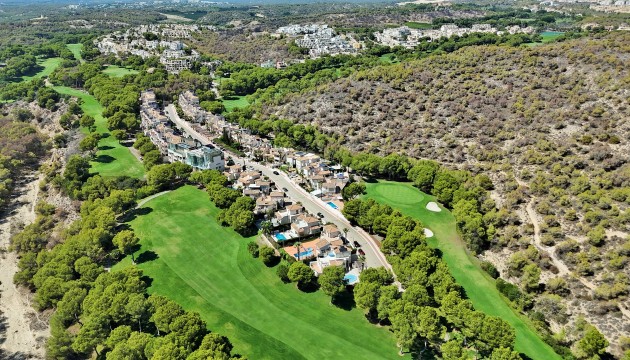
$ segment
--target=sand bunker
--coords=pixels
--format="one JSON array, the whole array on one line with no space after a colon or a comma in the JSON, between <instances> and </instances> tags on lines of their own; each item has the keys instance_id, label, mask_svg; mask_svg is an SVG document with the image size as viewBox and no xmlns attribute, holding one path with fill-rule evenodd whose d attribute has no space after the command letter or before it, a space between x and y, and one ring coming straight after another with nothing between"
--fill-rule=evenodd
<instances>
[{"instance_id":1,"label":"sand bunker","mask_svg":"<svg viewBox=\"0 0 630 360\"><path fill-rule=\"evenodd\" d=\"M434 234L430 229L426 228L424 228L424 231L425 237L429 238L434 236Z\"/></svg>"},{"instance_id":2,"label":"sand bunker","mask_svg":"<svg viewBox=\"0 0 630 360\"><path fill-rule=\"evenodd\" d=\"M426 209L430 211L437 212L441 212L441 209L436 202L430 202L426 205Z\"/></svg>"}]
</instances>

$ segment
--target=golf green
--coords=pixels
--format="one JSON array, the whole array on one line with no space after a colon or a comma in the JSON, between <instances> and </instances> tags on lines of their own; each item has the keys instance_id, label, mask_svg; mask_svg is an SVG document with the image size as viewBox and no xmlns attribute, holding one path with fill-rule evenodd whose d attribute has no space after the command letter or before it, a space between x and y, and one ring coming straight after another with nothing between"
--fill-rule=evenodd
<instances>
[{"instance_id":1,"label":"golf green","mask_svg":"<svg viewBox=\"0 0 630 360\"><path fill-rule=\"evenodd\" d=\"M385 359L399 358L393 335L385 329L370 324L359 309L344 310L330 304L330 299L321 292L306 293L297 289L294 284L283 284L275 273L275 269L265 267L260 259L253 259L245 246L253 238L243 238L232 230L221 226L215 220L219 210L210 202L206 192L191 186L186 186L150 200L142 208L146 214L138 216L129 223L141 240L141 248L136 254L138 265L152 280L149 292L161 294L175 301L188 310L199 312L211 330L227 336L235 344L235 351L252 359ZM128 257L113 268L117 269L130 265Z\"/></svg>"},{"instance_id":2,"label":"golf green","mask_svg":"<svg viewBox=\"0 0 630 360\"><path fill-rule=\"evenodd\" d=\"M111 77L118 77L118 78L131 74L138 74L137 70L125 68L114 65L110 65L105 69L102 72L107 75Z\"/></svg>"},{"instance_id":3,"label":"golf green","mask_svg":"<svg viewBox=\"0 0 630 360\"><path fill-rule=\"evenodd\" d=\"M431 196L423 193L408 183L380 181L367 184L367 198L371 198L380 203L387 204L407 215L419 220L434 233L434 237L427 239L429 245L439 249L451 272L459 284L463 286L466 292L476 309L490 315L499 317L511 324L516 329L516 350L535 360L541 360L562 359L538 335L526 319L511 308L495 287L494 280L487 275L479 266L478 261L466 251L466 247L457 232L454 218L450 212L441 206L442 212L433 212L426 209L426 204L436 200Z\"/></svg>"},{"instance_id":4,"label":"golf green","mask_svg":"<svg viewBox=\"0 0 630 360\"><path fill-rule=\"evenodd\" d=\"M103 108L99 102L91 95L83 91L63 86L56 86L52 88L59 93L76 97L82 100L81 107L85 113L94 117L95 119L96 132L100 133L103 137L99 142L95 159L91 163L92 171L103 176L126 176L138 178L142 178L144 174L143 164L133 155L129 149L121 145L109 132L107 128L107 120L102 116ZM83 132L87 132L87 129L82 129Z\"/></svg>"}]
</instances>

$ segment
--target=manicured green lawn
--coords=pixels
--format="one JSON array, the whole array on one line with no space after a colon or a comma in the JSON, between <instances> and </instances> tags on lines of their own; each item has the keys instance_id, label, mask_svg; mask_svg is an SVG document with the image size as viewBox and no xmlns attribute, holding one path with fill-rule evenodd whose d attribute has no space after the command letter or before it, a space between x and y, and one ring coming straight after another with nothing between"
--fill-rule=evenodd
<instances>
[{"instance_id":1,"label":"manicured green lawn","mask_svg":"<svg viewBox=\"0 0 630 360\"><path fill-rule=\"evenodd\" d=\"M68 44L66 45L71 52L73 53L74 57L82 63L86 62L85 61L83 58L82 59L81 52L83 45L79 43L75 44Z\"/></svg>"},{"instance_id":2,"label":"manicured green lawn","mask_svg":"<svg viewBox=\"0 0 630 360\"><path fill-rule=\"evenodd\" d=\"M344 310L329 304L329 298L320 291L309 293L300 292L293 284L283 284L275 274L276 268L266 268L259 259L253 259L247 251L246 244L253 239L242 237L229 228L221 227L215 220L219 210L210 202L207 193L189 185L151 200L143 208L149 213L137 216L130 224L141 240L141 248L136 254L136 260L154 251L153 259L145 262L138 260L139 266L152 280L149 292L165 295L189 310L199 312L211 330L227 336L234 343L236 352L252 359L398 359L397 348L392 334L385 329L369 324L360 309ZM130 260L127 256L115 269L130 265Z\"/></svg>"},{"instance_id":3,"label":"manicured green lawn","mask_svg":"<svg viewBox=\"0 0 630 360\"><path fill-rule=\"evenodd\" d=\"M407 215L421 220L423 224L434 232L434 237L427 239L430 246L440 249L451 272L459 284L463 286L467 295L477 309L489 315L498 316L511 324L516 329L516 349L535 360L541 360L560 359L553 349L544 342L529 325L527 320L510 308L496 288L493 280L480 268L477 260L466 252L465 247L456 230L455 220L451 213L441 206L442 212L432 212L426 209L426 203L436 200L431 196L423 193L408 183L381 181L377 183L367 183L367 197L374 199L378 202L387 204Z\"/></svg>"},{"instance_id":4,"label":"manicured green lawn","mask_svg":"<svg viewBox=\"0 0 630 360\"><path fill-rule=\"evenodd\" d=\"M249 105L250 104L248 100L247 100L245 96L236 96L232 99L228 100L222 100L227 112L231 112L234 108L238 107L239 108L243 108Z\"/></svg>"},{"instance_id":5,"label":"manicured green lawn","mask_svg":"<svg viewBox=\"0 0 630 360\"><path fill-rule=\"evenodd\" d=\"M87 93L73 88L62 86L56 86L52 88L59 93L76 97L82 100L81 107L85 113L94 117L95 121L96 131L104 136L100 141L95 160L91 162L92 171L103 176L120 176L124 175L136 178L142 178L144 175L144 168L142 163L131 153L129 149L121 145L109 132L107 128L107 122L102 113L104 109L101 105L94 97ZM86 128L81 130L87 132Z\"/></svg>"},{"instance_id":6,"label":"manicured green lawn","mask_svg":"<svg viewBox=\"0 0 630 360\"><path fill-rule=\"evenodd\" d=\"M36 78L40 78L49 76L60 64L63 59L56 57L54 58L50 58L38 60L38 64L44 68L37 73L33 75L27 76L22 76L21 79L23 81L29 81Z\"/></svg>"},{"instance_id":7,"label":"manicured green lawn","mask_svg":"<svg viewBox=\"0 0 630 360\"><path fill-rule=\"evenodd\" d=\"M379 60L384 63L390 64L399 62L399 60L394 53L388 53L381 56L380 56Z\"/></svg>"},{"instance_id":8,"label":"manicured green lawn","mask_svg":"<svg viewBox=\"0 0 630 360\"><path fill-rule=\"evenodd\" d=\"M138 74L138 71L133 69L123 68L120 67L115 65L111 65L102 71L102 72L107 75L113 77L122 77L129 74Z\"/></svg>"},{"instance_id":9,"label":"manicured green lawn","mask_svg":"<svg viewBox=\"0 0 630 360\"><path fill-rule=\"evenodd\" d=\"M432 24L428 23L412 22L405 22L404 25L410 28L415 29L430 29L432 28Z\"/></svg>"},{"instance_id":10,"label":"manicured green lawn","mask_svg":"<svg viewBox=\"0 0 630 360\"><path fill-rule=\"evenodd\" d=\"M553 41L564 34L564 32L547 31L540 33L540 34L542 38L541 42L530 43L524 44L531 47L532 46L538 46Z\"/></svg>"}]
</instances>

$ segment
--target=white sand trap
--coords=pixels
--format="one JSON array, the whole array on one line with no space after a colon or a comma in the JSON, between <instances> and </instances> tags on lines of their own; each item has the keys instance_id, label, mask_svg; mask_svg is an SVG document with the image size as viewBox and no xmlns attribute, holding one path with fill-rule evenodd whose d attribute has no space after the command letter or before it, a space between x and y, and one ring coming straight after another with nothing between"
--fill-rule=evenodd
<instances>
[{"instance_id":1,"label":"white sand trap","mask_svg":"<svg viewBox=\"0 0 630 360\"><path fill-rule=\"evenodd\" d=\"M429 238L434 236L434 234L430 229L426 228L424 228L424 231L425 237Z\"/></svg>"},{"instance_id":2,"label":"white sand trap","mask_svg":"<svg viewBox=\"0 0 630 360\"><path fill-rule=\"evenodd\" d=\"M426 209L430 211L437 212L441 212L441 209L436 202L430 202L426 205Z\"/></svg>"}]
</instances>

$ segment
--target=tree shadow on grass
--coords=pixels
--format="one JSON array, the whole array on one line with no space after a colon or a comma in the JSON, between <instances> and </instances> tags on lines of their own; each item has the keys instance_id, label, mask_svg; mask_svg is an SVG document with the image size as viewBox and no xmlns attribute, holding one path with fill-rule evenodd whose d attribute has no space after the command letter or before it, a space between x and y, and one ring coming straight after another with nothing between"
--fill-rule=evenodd
<instances>
[{"instance_id":1,"label":"tree shadow on grass","mask_svg":"<svg viewBox=\"0 0 630 360\"><path fill-rule=\"evenodd\" d=\"M94 160L95 162L102 163L110 163L116 160L115 158L109 155L102 154L97 156L96 157Z\"/></svg>"},{"instance_id":2,"label":"tree shadow on grass","mask_svg":"<svg viewBox=\"0 0 630 360\"><path fill-rule=\"evenodd\" d=\"M376 179L372 177L366 177L368 178L364 178L363 181L367 183L376 183L378 182L377 179Z\"/></svg>"},{"instance_id":3,"label":"tree shadow on grass","mask_svg":"<svg viewBox=\"0 0 630 360\"><path fill-rule=\"evenodd\" d=\"M316 292L319 288L319 284L316 282L308 282L310 283L302 284L298 284L298 289L303 292L307 293L311 293Z\"/></svg>"},{"instance_id":4,"label":"tree shadow on grass","mask_svg":"<svg viewBox=\"0 0 630 360\"><path fill-rule=\"evenodd\" d=\"M114 147L107 145L103 145L105 146L100 146L99 145L98 150L103 151L114 149Z\"/></svg>"},{"instance_id":5,"label":"tree shadow on grass","mask_svg":"<svg viewBox=\"0 0 630 360\"><path fill-rule=\"evenodd\" d=\"M141 207L143 208L138 208L131 210L125 214L123 218L120 220L123 222L129 222L135 219L139 216L147 215L148 214L152 212L154 210L150 207Z\"/></svg>"},{"instance_id":6,"label":"tree shadow on grass","mask_svg":"<svg viewBox=\"0 0 630 360\"><path fill-rule=\"evenodd\" d=\"M155 260L159 258L158 254L152 250L148 250L143 252L136 257L136 264L140 264Z\"/></svg>"},{"instance_id":7,"label":"tree shadow on grass","mask_svg":"<svg viewBox=\"0 0 630 360\"><path fill-rule=\"evenodd\" d=\"M332 302L335 306L339 308L344 310L349 311L356 307L356 304L354 300L353 293L349 291L344 291L344 292L335 297Z\"/></svg>"},{"instance_id":8,"label":"tree shadow on grass","mask_svg":"<svg viewBox=\"0 0 630 360\"><path fill-rule=\"evenodd\" d=\"M151 286L153 282L153 278L150 277L146 275L145 275L140 278L145 284L146 284L147 288Z\"/></svg>"}]
</instances>

